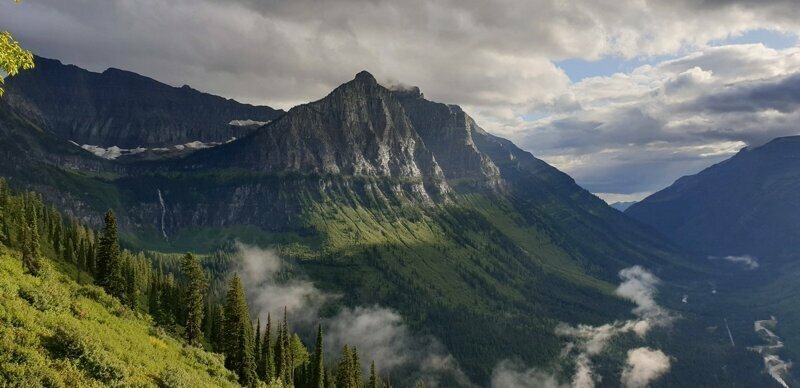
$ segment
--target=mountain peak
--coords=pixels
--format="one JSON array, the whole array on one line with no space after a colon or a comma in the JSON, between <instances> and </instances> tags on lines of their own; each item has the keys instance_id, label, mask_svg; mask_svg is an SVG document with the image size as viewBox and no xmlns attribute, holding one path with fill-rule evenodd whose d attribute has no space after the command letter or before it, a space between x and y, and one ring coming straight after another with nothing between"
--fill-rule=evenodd
<instances>
[{"instance_id":1,"label":"mountain peak","mask_svg":"<svg viewBox=\"0 0 800 388\"><path fill-rule=\"evenodd\" d=\"M356 74L356 75L354 79L356 81L372 83L377 83L377 81L373 75L367 71L363 70Z\"/></svg>"}]
</instances>

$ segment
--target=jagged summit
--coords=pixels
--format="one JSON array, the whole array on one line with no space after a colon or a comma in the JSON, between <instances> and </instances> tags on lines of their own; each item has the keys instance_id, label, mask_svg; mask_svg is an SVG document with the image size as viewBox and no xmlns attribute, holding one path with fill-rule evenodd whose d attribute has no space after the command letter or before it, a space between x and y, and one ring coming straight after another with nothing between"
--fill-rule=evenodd
<instances>
[{"instance_id":1,"label":"jagged summit","mask_svg":"<svg viewBox=\"0 0 800 388\"><path fill-rule=\"evenodd\" d=\"M373 83L377 83L377 81L373 75L369 72L367 70L363 70L356 74L354 81Z\"/></svg>"},{"instance_id":2,"label":"jagged summit","mask_svg":"<svg viewBox=\"0 0 800 388\"><path fill-rule=\"evenodd\" d=\"M413 190L425 197L429 194L442 194L449 190L440 166L412 124L401 104L389 90L379 85L372 75L363 70L352 80L338 87L325 97L317 101L294 107L284 116L245 139L201 153L189 161L193 165L200 164L211 167L223 165L273 173L331 174L351 176L389 177L416 181L418 186Z\"/></svg>"},{"instance_id":3,"label":"jagged summit","mask_svg":"<svg viewBox=\"0 0 800 388\"><path fill-rule=\"evenodd\" d=\"M292 108L285 116L245 139L201 153L191 160L190 165L216 166L221 160L224 165L274 173L312 173L419 179L428 183L427 189L439 193L448 191L446 180L453 180L454 184L471 187L500 189L503 185L499 170L489 157L480 151L473 140L473 133L484 133L460 107L425 100L418 87L409 87L396 90L383 87L368 71L364 70L320 100Z\"/></svg>"}]
</instances>

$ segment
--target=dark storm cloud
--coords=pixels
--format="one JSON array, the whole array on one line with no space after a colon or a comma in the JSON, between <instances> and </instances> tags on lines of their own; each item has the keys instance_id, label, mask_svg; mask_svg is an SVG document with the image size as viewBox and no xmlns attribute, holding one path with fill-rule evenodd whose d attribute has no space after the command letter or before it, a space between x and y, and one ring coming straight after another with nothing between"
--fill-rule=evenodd
<instances>
[{"instance_id":1,"label":"dark storm cloud","mask_svg":"<svg viewBox=\"0 0 800 388\"><path fill-rule=\"evenodd\" d=\"M795 74L779 81L761 84L739 86L730 91L700 98L692 104L694 109L723 113L738 112L755 112L769 110L774 110L784 113L794 112L800 105L800 74Z\"/></svg>"}]
</instances>

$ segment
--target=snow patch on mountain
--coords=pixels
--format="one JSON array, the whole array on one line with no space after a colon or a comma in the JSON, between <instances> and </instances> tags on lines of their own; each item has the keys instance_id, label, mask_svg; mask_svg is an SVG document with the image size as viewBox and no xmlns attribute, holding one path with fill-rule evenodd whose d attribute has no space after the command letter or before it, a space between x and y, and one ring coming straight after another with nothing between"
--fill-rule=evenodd
<instances>
[{"instance_id":1,"label":"snow patch on mountain","mask_svg":"<svg viewBox=\"0 0 800 388\"><path fill-rule=\"evenodd\" d=\"M229 125L234 126L239 126L243 127L248 126L262 126L267 124L272 120L264 121L259 121L248 119L244 120L233 120L228 123Z\"/></svg>"},{"instance_id":2,"label":"snow patch on mountain","mask_svg":"<svg viewBox=\"0 0 800 388\"><path fill-rule=\"evenodd\" d=\"M127 148L122 148L117 146L105 147L87 144L80 145L74 141L69 141L74 145L78 146L87 151L99 157L110 160L115 160L122 156L139 154L147 151L158 152L163 152L206 149L222 144L229 143L236 140L236 137L233 137L224 142L206 142L196 141L164 147L144 148L145 147Z\"/></svg>"}]
</instances>

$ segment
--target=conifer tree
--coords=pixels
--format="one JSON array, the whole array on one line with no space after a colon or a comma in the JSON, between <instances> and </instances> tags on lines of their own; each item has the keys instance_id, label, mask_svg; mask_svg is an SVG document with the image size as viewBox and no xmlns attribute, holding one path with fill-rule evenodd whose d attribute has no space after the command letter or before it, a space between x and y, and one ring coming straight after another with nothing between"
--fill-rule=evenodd
<instances>
[{"instance_id":1,"label":"conifer tree","mask_svg":"<svg viewBox=\"0 0 800 388\"><path fill-rule=\"evenodd\" d=\"M261 350L262 343L261 330L260 317L257 319L255 336L254 341L254 357L256 364L256 372L259 378L263 380L263 366L262 368L263 360L263 354Z\"/></svg>"},{"instance_id":2,"label":"conifer tree","mask_svg":"<svg viewBox=\"0 0 800 388\"><path fill-rule=\"evenodd\" d=\"M263 377L265 381L270 381L276 377L275 354L272 342L272 329L271 314L268 312L267 323L264 335L262 350L264 353L262 358L264 373Z\"/></svg>"},{"instance_id":3,"label":"conifer tree","mask_svg":"<svg viewBox=\"0 0 800 388\"><path fill-rule=\"evenodd\" d=\"M4 178L0 177L0 212L5 216L6 211L8 207L9 197L8 184Z\"/></svg>"},{"instance_id":4,"label":"conifer tree","mask_svg":"<svg viewBox=\"0 0 800 388\"><path fill-rule=\"evenodd\" d=\"M8 220L10 215L9 206L9 202L8 183L0 176L0 242L4 242L6 245L10 245L10 237L9 222Z\"/></svg>"},{"instance_id":5,"label":"conifer tree","mask_svg":"<svg viewBox=\"0 0 800 388\"><path fill-rule=\"evenodd\" d=\"M204 299L207 291L208 285L205 273L200 265L199 261L191 253L187 253L182 259L181 264L181 270L188 281L183 294L183 305L185 309L186 320L185 321L185 338L191 344L195 345L199 344L202 334L202 329L204 310L205 306Z\"/></svg>"},{"instance_id":6,"label":"conifer tree","mask_svg":"<svg viewBox=\"0 0 800 388\"><path fill-rule=\"evenodd\" d=\"M35 195L31 193L26 196L24 207L24 218L22 223L20 232L21 238L21 247L23 267L27 273L37 276L40 270L41 264L39 256L39 230L37 224L37 214L34 202Z\"/></svg>"},{"instance_id":7,"label":"conifer tree","mask_svg":"<svg viewBox=\"0 0 800 388\"><path fill-rule=\"evenodd\" d=\"M283 353L284 355L283 327L281 323L278 323L275 345L274 346L274 353L275 375L274 377L280 379L284 378L283 374L284 368L284 360Z\"/></svg>"},{"instance_id":8,"label":"conifer tree","mask_svg":"<svg viewBox=\"0 0 800 388\"><path fill-rule=\"evenodd\" d=\"M356 347L353 347L352 356L353 354L353 359L352 363L353 369L352 368L353 373L353 377L354 383L356 388L363 388L364 383L363 378L362 369L359 356Z\"/></svg>"},{"instance_id":9,"label":"conifer tree","mask_svg":"<svg viewBox=\"0 0 800 388\"><path fill-rule=\"evenodd\" d=\"M96 254L96 249L98 245L96 240L97 234L91 237L87 237L85 254L84 261L85 271L97 277Z\"/></svg>"},{"instance_id":10,"label":"conifer tree","mask_svg":"<svg viewBox=\"0 0 800 388\"><path fill-rule=\"evenodd\" d=\"M376 373L376 369L374 359L371 364L370 372L370 376L367 388L382 388L382 385Z\"/></svg>"},{"instance_id":11,"label":"conifer tree","mask_svg":"<svg viewBox=\"0 0 800 388\"><path fill-rule=\"evenodd\" d=\"M125 275L125 287L124 304L134 311L138 309L139 291L138 283L139 283L137 268L133 265L133 261L128 252L126 250L126 264L124 269Z\"/></svg>"},{"instance_id":12,"label":"conifer tree","mask_svg":"<svg viewBox=\"0 0 800 388\"><path fill-rule=\"evenodd\" d=\"M325 387L328 388L336 388L336 376L335 376L333 371L330 367L326 369L325 378Z\"/></svg>"},{"instance_id":13,"label":"conifer tree","mask_svg":"<svg viewBox=\"0 0 800 388\"><path fill-rule=\"evenodd\" d=\"M305 369L305 365L309 363L310 357L308 350L300 338L298 334L295 333L290 335L290 354L291 356L289 365L292 367L292 378L294 382L302 383L304 387L308 384L305 379L307 376L303 374L298 375L298 372L303 372Z\"/></svg>"},{"instance_id":14,"label":"conifer tree","mask_svg":"<svg viewBox=\"0 0 800 388\"><path fill-rule=\"evenodd\" d=\"M121 298L124 292L124 281L122 272L120 248L118 239L116 219L112 210L110 208L104 218L105 224L97 253L98 277L99 284L105 288L112 295Z\"/></svg>"},{"instance_id":15,"label":"conifer tree","mask_svg":"<svg viewBox=\"0 0 800 388\"><path fill-rule=\"evenodd\" d=\"M148 297L148 310L152 318L158 322L158 318L160 301L160 291L159 287L160 283L158 278L154 275L153 279L150 282L150 287Z\"/></svg>"},{"instance_id":16,"label":"conifer tree","mask_svg":"<svg viewBox=\"0 0 800 388\"><path fill-rule=\"evenodd\" d=\"M223 342L224 310L223 306L219 305L215 305L213 309L212 318L212 324L211 333L209 337L212 345L215 351L219 352L223 352L224 348Z\"/></svg>"},{"instance_id":17,"label":"conifer tree","mask_svg":"<svg viewBox=\"0 0 800 388\"><path fill-rule=\"evenodd\" d=\"M287 308L285 306L284 311L282 342L283 353L282 354L282 366L281 375L286 377L282 378L283 381L288 382L293 381L294 364L291 343L291 336L288 324Z\"/></svg>"},{"instance_id":18,"label":"conifer tree","mask_svg":"<svg viewBox=\"0 0 800 388\"><path fill-rule=\"evenodd\" d=\"M52 235L53 248L56 255L61 253L63 238L63 224L59 218L55 223L54 228Z\"/></svg>"},{"instance_id":19,"label":"conifer tree","mask_svg":"<svg viewBox=\"0 0 800 388\"><path fill-rule=\"evenodd\" d=\"M278 326L278 334L276 339L275 352L275 357L276 377L285 382L289 380L290 375L289 371L291 368L289 364L289 358L290 360L289 351L290 353L286 321L286 309L284 315L284 322Z\"/></svg>"},{"instance_id":20,"label":"conifer tree","mask_svg":"<svg viewBox=\"0 0 800 388\"><path fill-rule=\"evenodd\" d=\"M174 278L171 273L166 276L162 276L162 280L158 289L159 295L157 313L158 311L157 323L162 326L169 327L173 326L175 323L175 318L173 298Z\"/></svg>"},{"instance_id":21,"label":"conifer tree","mask_svg":"<svg viewBox=\"0 0 800 388\"><path fill-rule=\"evenodd\" d=\"M73 246L73 242L71 238L67 237L65 240L64 248L62 257L64 261L68 263L72 263L74 260L74 255L75 251Z\"/></svg>"},{"instance_id":22,"label":"conifer tree","mask_svg":"<svg viewBox=\"0 0 800 388\"><path fill-rule=\"evenodd\" d=\"M240 384L244 386L251 386L256 384L256 377L253 350L252 325L249 319L249 312L245 298L243 288L238 274L234 274L229 286L225 306L225 318L223 328L223 341L225 357L225 366L238 374Z\"/></svg>"},{"instance_id":23,"label":"conifer tree","mask_svg":"<svg viewBox=\"0 0 800 388\"><path fill-rule=\"evenodd\" d=\"M337 369L336 384L337 388L356 388L354 377L354 373L352 361L353 361L353 357L349 347L346 344L343 349L341 359Z\"/></svg>"},{"instance_id":24,"label":"conifer tree","mask_svg":"<svg viewBox=\"0 0 800 388\"><path fill-rule=\"evenodd\" d=\"M217 321L216 316L217 306L209 295L206 296L206 306L204 312L203 334L205 338L211 346L211 350L219 353L219 349L215 340L215 333L217 325Z\"/></svg>"},{"instance_id":25,"label":"conifer tree","mask_svg":"<svg viewBox=\"0 0 800 388\"><path fill-rule=\"evenodd\" d=\"M321 325L318 325L318 331L316 340L315 349L311 364L311 388L324 388L325 372L323 352L323 334Z\"/></svg>"}]
</instances>

